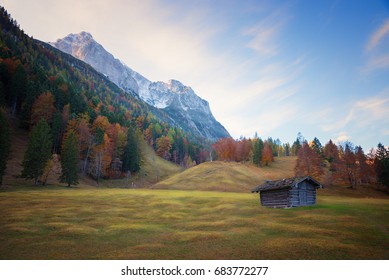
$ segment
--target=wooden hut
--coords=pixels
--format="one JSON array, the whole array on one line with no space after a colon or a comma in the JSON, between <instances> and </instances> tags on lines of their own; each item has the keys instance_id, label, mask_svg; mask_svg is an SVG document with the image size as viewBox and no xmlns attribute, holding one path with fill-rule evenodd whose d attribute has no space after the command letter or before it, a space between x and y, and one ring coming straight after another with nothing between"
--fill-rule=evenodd
<instances>
[{"instance_id":1,"label":"wooden hut","mask_svg":"<svg viewBox=\"0 0 389 280\"><path fill-rule=\"evenodd\" d=\"M291 178L274 181L266 181L266 183L255 188L252 191L260 194L260 201L262 206L275 207L283 207L281 208L292 207L314 205L316 204L316 189L323 187L315 180L308 176L306 177Z\"/></svg>"}]
</instances>

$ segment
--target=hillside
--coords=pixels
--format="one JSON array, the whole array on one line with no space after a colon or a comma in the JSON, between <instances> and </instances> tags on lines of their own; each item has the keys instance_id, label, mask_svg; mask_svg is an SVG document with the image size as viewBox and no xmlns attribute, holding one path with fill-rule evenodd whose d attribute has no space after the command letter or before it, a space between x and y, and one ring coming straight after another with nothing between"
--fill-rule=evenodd
<instances>
[{"instance_id":1,"label":"hillside","mask_svg":"<svg viewBox=\"0 0 389 280\"><path fill-rule=\"evenodd\" d=\"M206 162L186 170L156 184L151 188L162 189L200 190L215 191L242 192L250 192L252 188L266 180L272 180L290 177L294 175L293 169L295 164L296 157L282 157L277 159L271 166L259 168L251 164L245 164L233 162L224 162L218 161L210 162Z\"/></svg>"},{"instance_id":2,"label":"hillside","mask_svg":"<svg viewBox=\"0 0 389 280\"><path fill-rule=\"evenodd\" d=\"M102 181L99 187L131 187L136 188L149 186L160 180L173 175L181 171L181 167L158 156L155 152L146 142L141 139L139 147L141 156L141 171L137 174L135 174L129 178L112 180L102 180ZM3 184L2 188L7 189L13 189L16 187L24 186L31 187L31 182L20 178L20 174L22 169L21 165L28 140L28 135L24 129L18 128L18 119L8 119L11 126L11 151L3 180ZM97 186L96 181L85 175L81 177L77 188L93 188ZM58 174L50 174L47 181L48 187L63 185L58 182Z\"/></svg>"},{"instance_id":3,"label":"hillside","mask_svg":"<svg viewBox=\"0 0 389 280\"><path fill-rule=\"evenodd\" d=\"M220 161L206 162L171 176L166 179L150 187L156 189L187 190L233 192L248 193L256 186L263 183L266 180L275 180L294 176L294 169L296 162L296 157L291 156L289 157L276 157L274 163L266 167L257 167L249 163L225 162ZM320 190L320 194L325 196L346 197L373 198L388 198L388 194L377 189L377 185L372 185L366 184L358 186L357 189L352 189L347 185L334 185L326 183L326 177L329 171L327 166L325 170L326 175L318 179L323 184L324 188Z\"/></svg>"}]
</instances>

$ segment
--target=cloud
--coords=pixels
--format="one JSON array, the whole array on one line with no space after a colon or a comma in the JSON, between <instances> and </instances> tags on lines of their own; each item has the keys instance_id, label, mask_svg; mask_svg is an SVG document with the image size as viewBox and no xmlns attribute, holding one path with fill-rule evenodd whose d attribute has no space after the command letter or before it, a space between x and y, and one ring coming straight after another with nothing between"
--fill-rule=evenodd
<instances>
[{"instance_id":1,"label":"cloud","mask_svg":"<svg viewBox=\"0 0 389 280\"><path fill-rule=\"evenodd\" d=\"M282 27L288 22L289 18L285 11L285 7L281 7L273 12L271 14L257 22L252 26L243 30L243 35L250 38L247 43L246 47L255 51L264 56L270 57L275 55L279 53L280 49L280 45L277 41L277 37L281 31Z\"/></svg>"},{"instance_id":2,"label":"cloud","mask_svg":"<svg viewBox=\"0 0 389 280\"><path fill-rule=\"evenodd\" d=\"M336 138L334 140L335 143L338 144L338 145L351 140L351 137L347 135L347 133L343 131L344 132L340 132Z\"/></svg>"},{"instance_id":3,"label":"cloud","mask_svg":"<svg viewBox=\"0 0 389 280\"><path fill-rule=\"evenodd\" d=\"M363 67L361 72L364 74L367 74L375 70L381 69L387 69L389 66L389 57L388 46L389 46L387 38L389 38L389 19L386 19L382 25L371 35L365 47L365 52L367 56L367 64Z\"/></svg>"},{"instance_id":4,"label":"cloud","mask_svg":"<svg viewBox=\"0 0 389 280\"><path fill-rule=\"evenodd\" d=\"M351 139L350 135L357 136L358 140L369 138L383 137L383 135L388 135L387 127L389 127L389 88L387 88L373 96L358 100L343 109L339 108L335 111L330 109L319 112L324 122L321 126L322 131L329 135L337 135L336 138L340 142ZM342 116L336 112L343 111L347 113ZM375 142L378 139L374 139Z\"/></svg>"},{"instance_id":5,"label":"cloud","mask_svg":"<svg viewBox=\"0 0 389 280\"><path fill-rule=\"evenodd\" d=\"M385 69L389 67L389 54L385 54L387 55L372 56L369 60L365 68L363 68L362 72L367 73L377 69Z\"/></svg>"},{"instance_id":6,"label":"cloud","mask_svg":"<svg viewBox=\"0 0 389 280\"><path fill-rule=\"evenodd\" d=\"M366 47L366 50L369 52L376 48L382 40L388 33L389 35L389 19L387 19L380 27L379 29L374 32L371 36L369 41Z\"/></svg>"}]
</instances>

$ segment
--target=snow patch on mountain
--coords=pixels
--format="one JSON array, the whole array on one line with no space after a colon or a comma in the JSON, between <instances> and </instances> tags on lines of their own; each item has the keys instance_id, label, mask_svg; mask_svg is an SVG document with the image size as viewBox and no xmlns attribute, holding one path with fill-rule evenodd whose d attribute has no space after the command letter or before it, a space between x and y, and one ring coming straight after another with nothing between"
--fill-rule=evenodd
<instances>
[{"instance_id":1,"label":"snow patch on mountain","mask_svg":"<svg viewBox=\"0 0 389 280\"><path fill-rule=\"evenodd\" d=\"M86 32L82 32L78 34L70 34L64 38L49 44L89 64L98 71L104 74L113 82L125 91L133 92L148 104L165 112L169 115L171 123L189 132L194 132L213 141L222 138L230 136L226 129L218 122L214 118L210 109L208 102L197 96L191 87L183 85L181 82L173 79L166 82L152 82L140 74L129 67L104 49L103 46L96 42L90 33Z\"/></svg>"}]
</instances>

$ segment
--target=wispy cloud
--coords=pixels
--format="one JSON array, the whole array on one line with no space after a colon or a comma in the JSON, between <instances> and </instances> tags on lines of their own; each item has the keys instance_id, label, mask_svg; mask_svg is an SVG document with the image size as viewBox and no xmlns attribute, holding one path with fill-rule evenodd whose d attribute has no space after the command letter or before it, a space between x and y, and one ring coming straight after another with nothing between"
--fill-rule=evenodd
<instances>
[{"instance_id":1,"label":"wispy cloud","mask_svg":"<svg viewBox=\"0 0 389 280\"><path fill-rule=\"evenodd\" d=\"M368 73L374 70L383 69L385 69L389 67L389 54L384 54L386 55L380 55L372 56L369 60L366 66L363 70L363 72Z\"/></svg>"},{"instance_id":2,"label":"wispy cloud","mask_svg":"<svg viewBox=\"0 0 389 280\"><path fill-rule=\"evenodd\" d=\"M243 30L243 35L244 35L250 38L247 43L246 47L255 51L262 55L270 57L275 55L279 53L280 46L277 40L277 37L280 33L283 26L288 22L289 18L286 12L284 7L283 7L276 10L266 17L260 20L252 26Z\"/></svg>"},{"instance_id":3,"label":"wispy cloud","mask_svg":"<svg viewBox=\"0 0 389 280\"><path fill-rule=\"evenodd\" d=\"M389 19L387 19L380 27L380 28L373 33L370 38L367 45L366 46L366 51L370 52L371 51L379 45L379 44L386 35L389 34Z\"/></svg>"},{"instance_id":4,"label":"wispy cloud","mask_svg":"<svg viewBox=\"0 0 389 280\"><path fill-rule=\"evenodd\" d=\"M374 96L369 97L356 101L346 108L346 114L342 116L330 110L323 112L322 117L325 122L321 127L322 130L328 133L337 133L347 131L356 130L360 131L364 129L365 131L370 128L376 127L384 133L389 125L389 87L381 92Z\"/></svg>"},{"instance_id":5,"label":"wispy cloud","mask_svg":"<svg viewBox=\"0 0 389 280\"><path fill-rule=\"evenodd\" d=\"M362 73L367 74L375 70L384 69L389 68L389 50L388 52L389 43L388 45L389 40L385 40L389 38L389 19L386 19L382 25L375 31L372 34L365 47L365 52L367 56L367 61L366 65L362 69Z\"/></svg>"}]
</instances>

